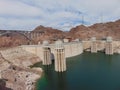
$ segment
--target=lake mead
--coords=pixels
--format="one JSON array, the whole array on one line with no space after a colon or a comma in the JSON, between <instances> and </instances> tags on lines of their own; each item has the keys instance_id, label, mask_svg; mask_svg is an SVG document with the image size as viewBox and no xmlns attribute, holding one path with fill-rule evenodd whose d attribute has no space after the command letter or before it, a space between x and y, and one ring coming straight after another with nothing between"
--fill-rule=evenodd
<instances>
[{"instance_id":1,"label":"lake mead","mask_svg":"<svg viewBox=\"0 0 120 90\"><path fill-rule=\"evenodd\" d=\"M101 52L95 53L85 52L82 54L71 58L67 58L67 71L62 73L55 72L54 68L54 64L53 64L49 66L43 66L39 64L36 64L37 67L42 67L44 71L44 72L42 76L38 81L36 84L36 86L37 90L120 90L120 56L119 54L115 54L110 56L105 54Z\"/></svg>"}]
</instances>

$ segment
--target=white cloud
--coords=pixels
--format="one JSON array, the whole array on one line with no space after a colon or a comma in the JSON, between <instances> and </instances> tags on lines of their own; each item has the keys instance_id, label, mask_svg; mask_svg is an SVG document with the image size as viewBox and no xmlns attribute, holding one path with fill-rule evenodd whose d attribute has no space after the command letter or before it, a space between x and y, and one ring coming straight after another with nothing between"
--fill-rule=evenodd
<instances>
[{"instance_id":1,"label":"white cloud","mask_svg":"<svg viewBox=\"0 0 120 90\"><path fill-rule=\"evenodd\" d=\"M42 11L39 9L35 7L27 5L18 1L14 0L0 0L0 15L15 16L37 16L42 15Z\"/></svg>"},{"instance_id":2,"label":"white cloud","mask_svg":"<svg viewBox=\"0 0 120 90\"><path fill-rule=\"evenodd\" d=\"M66 30L70 29L71 26L75 26L79 24L81 24L82 18L82 16L84 16L85 24L91 24L96 23L101 21L101 17L103 17L103 20L104 22L114 20L120 19L120 4L119 6L120 1L118 0L0 0L0 30L1 28L6 29L28 29L32 29L36 27L38 25L42 25L49 26L57 28L63 28L61 29Z\"/></svg>"}]
</instances>

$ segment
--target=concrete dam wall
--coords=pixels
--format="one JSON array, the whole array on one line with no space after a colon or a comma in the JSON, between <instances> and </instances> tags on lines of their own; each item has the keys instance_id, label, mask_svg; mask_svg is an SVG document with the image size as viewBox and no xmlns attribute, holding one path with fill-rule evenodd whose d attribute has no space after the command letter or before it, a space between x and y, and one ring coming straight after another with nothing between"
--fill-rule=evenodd
<instances>
[{"instance_id":1,"label":"concrete dam wall","mask_svg":"<svg viewBox=\"0 0 120 90\"><path fill-rule=\"evenodd\" d=\"M80 54L83 53L84 49L86 51L91 51L91 47L92 43L91 41L81 41L83 42L79 42L65 43L63 44L65 49L65 56L66 58L75 56ZM43 45L22 45L21 47L25 50L38 56L43 60L44 58L43 49ZM98 40L97 39L96 44L97 51L104 51L105 53L106 45L106 41ZM112 41L113 48L112 46L113 49L113 53L120 53L120 41ZM48 46L50 49L52 54L55 55L55 44L49 44L49 46Z\"/></svg>"},{"instance_id":2,"label":"concrete dam wall","mask_svg":"<svg viewBox=\"0 0 120 90\"><path fill-rule=\"evenodd\" d=\"M97 51L101 51L105 52L105 49L108 49L106 48L107 42L103 40L96 40L96 45ZM111 44L112 44L113 52L114 53L119 53L120 55L120 41L112 41ZM87 51L91 51L92 42L90 41L82 41L83 46L83 50Z\"/></svg>"},{"instance_id":3,"label":"concrete dam wall","mask_svg":"<svg viewBox=\"0 0 120 90\"><path fill-rule=\"evenodd\" d=\"M83 46L82 42L74 42L72 43L65 43L63 44L65 49L65 56L66 58L75 56L80 54L83 53ZM43 45L22 45L21 47L25 50L36 55L42 59L43 60L44 59L43 52ZM55 55L55 45L53 44L49 44L49 48L50 48L52 54Z\"/></svg>"}]
</instances>

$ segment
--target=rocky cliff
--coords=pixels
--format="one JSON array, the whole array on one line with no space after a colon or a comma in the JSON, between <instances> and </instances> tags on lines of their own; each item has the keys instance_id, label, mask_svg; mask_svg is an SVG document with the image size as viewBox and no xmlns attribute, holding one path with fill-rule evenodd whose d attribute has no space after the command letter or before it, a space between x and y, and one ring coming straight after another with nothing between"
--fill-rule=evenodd
<instances>
[{"instance_id":1,"label":"rocky cliff","mask_svg":"<svg viewBox=\"0 0 120 90\"><path fill-rule=\"evenodd\" d=\"M92 37L97 37L99 39L103 39L107 37L108 36L110 36L114 38L112 39L119 40L120 38L120 20L118 20L114 22L100 23L99 23L89 26L80 25L75 27L70 30L69 35L70 35L72 39L78 38L83 39L88 39Z\"/></svg>"},{"instance_id":2,"label":"rocky cliff","mask_svg":"<svg viewBox=\"0 0 120 90\"><path fill-rule=\"evenodd\" d=\"M37 38L34 38L34 39L36 42L41 41L42 43L43 40L47 40L51 42L58 39L63 38L64 38L65 35L63 31L56 29L50 28L52 27L46 27L39 25L41 26L36 27L33 31L34 32L38 32L39 31L44 32L44 34Z\"/></svg>"},{"instance_id":3,"label":"rocky cliff","mask_svg":"<svg viewBox=\"0 0 120 90\"><path fill-rule=\"evenodd\" d=\"M23 67L27 67L34 64L38 62L41 62L41 59L35 55L32 54L24 50L20 47L15 47L17 48L13 48L5 50L1 50L0 52L4 58L4 59L13 64L17 66Z\"/></svg>"},{"instance_id":4,"label":"rocky cliff","mask_svg":"<svg viewBox=\"0 0 120 90\"><path fill-rule=\"evenodd\" d=\"M13 48L5 50L1 50L0 53L0 77L1 83L0 88L2 88L4 90L34 90L35 88L35 84L36 80L40 78L42 73L42 69L40 68L29 68L28 66L41 61L41 59L35 55L27 52L23 50L19 47L15 47L17 48Z\"/></svg>"},{"instance_id":5,"label":"rocky cliff","mask_svg":"<svg viewBox=\"0 0 120 90\"><path fill-rule=\"evenodd\" d=\"M7 34L3 36L0 36L0 47L11 47L18 46L22 44L23 46L23 44L27 44L29 42L26 38L21 35L16 33L17 34L13 33L9 33L11 34Z\"/></svg>"}]
</instances>

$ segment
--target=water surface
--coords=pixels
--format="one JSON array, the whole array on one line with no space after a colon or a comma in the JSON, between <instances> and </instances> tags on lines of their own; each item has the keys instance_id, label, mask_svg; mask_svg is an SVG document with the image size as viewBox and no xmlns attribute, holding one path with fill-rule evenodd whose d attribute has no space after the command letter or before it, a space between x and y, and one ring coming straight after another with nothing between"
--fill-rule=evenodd
<instances>
[{"instance_id":1,"label":"water surface","mask_svg":"<svg viewBox=\"0 0 120 90\"><path fill-rule=\"evenodd\" d=\"M107 55L106 55L103 53L97 52L99 53L92 53L86 52L82 54L75 57L69 58L67 60L67 71L63 73L59 73L55 72L54 68L54 64L53 64L50 66L41 66L40 64L36 64L36 66L39 66L43 68L44 72L44 73L41 79L39 80L38 81L36 87L37 85L37 90L120 90L120 55L116 54L111 56Z\"/></svg>"}]
</instances>

